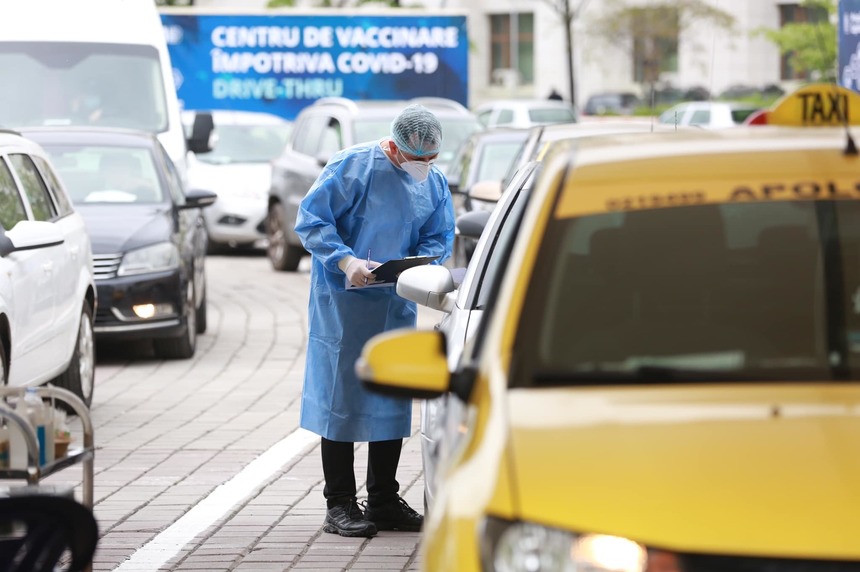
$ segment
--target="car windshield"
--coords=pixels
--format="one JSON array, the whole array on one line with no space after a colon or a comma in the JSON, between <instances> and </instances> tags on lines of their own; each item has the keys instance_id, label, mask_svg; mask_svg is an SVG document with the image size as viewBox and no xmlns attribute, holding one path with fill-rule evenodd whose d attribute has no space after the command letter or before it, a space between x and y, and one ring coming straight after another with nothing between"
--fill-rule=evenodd
<instances>
[{"instance_id":1,"label":"car windshield","mask_svg":"<svg viewBox=\"0 0 860 572\"><path fill-rule=\"evenodd\" d=\"M3 89L0 93L0 125L19 127L49 125L94 125L139 129L155 133L165 131L168 123L158 52L153 47L71 42L65 43L0 42L0 84L7 86L27 86L26 89Z\"/></svg>"},{"instance_id":2,"label":"car windshield","mask_svg":"<svg viewBox=\"0 0 860 572\"><path fill-rule=\"evenodd\" d=\"M290 124L279 125L217 125L217 142L213 150L207 153L197 154L199 161L215 164L240 163L266 163L277 157L283 150L287 143L291 131Z\"/></svg>"},{"instance_id":3,"label":"car windshield","mask_svg":"<svg viewBox=\"0 0 860 572\"><path fill-rule=\"evenodd\" d=\"M155 203L164 201L164 195L151 152L145 148L101 146L44 145L56 169L75 204L105 203Z\"/></svg>"},{"instance_id":4,"label":"car windshield","mask_svg":"<svg viewBox=\"0 0 860 572\"><path fill-rule=\"evenodd\" d=\"M538 255L518 342L523 358L515 383L539 385L703 381L860 379L860 202L846 201L782 201L700 205L602 214L552 221Z\"/></svg>"}]
</instances>

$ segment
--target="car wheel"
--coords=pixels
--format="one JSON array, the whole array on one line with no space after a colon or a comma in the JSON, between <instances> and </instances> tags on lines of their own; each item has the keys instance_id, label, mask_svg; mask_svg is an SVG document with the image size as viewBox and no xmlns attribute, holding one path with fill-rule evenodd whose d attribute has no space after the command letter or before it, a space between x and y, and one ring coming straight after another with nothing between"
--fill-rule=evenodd
<instances>
[{"instance_id":1,"label":"car wheel","mask_svg":"<svg viewBox=\"0 0 860 572\"><path fill-rule=\"evenodd\" d=\"M304 250L289 243L287 239L286 224L286 215L284 207L280 204L274 204L270 208L266 223L268 244L267 253L273 268L279 271L297 271Z\"/></svg>"},{"instance_id":2,"label":"car wheel","mask_svg":"<svg viewBox=\"0 0 860 572\"><path fill-rule=\"evenodd\" d=\"M196 330L197 334L202 334L206 332L208 324L207 323L207 302L206 287L204 283L202 299L196 311Z\"/></svg>"},{"instance_id":3,"label":"car wheel","mask_svg":"<svg viewBox=\"0 0 860 572\"><path fill-rule=\"evenodd\" d=\"M184 309L186 325L183 334L177 337L153 340L154 348L156 355L165 359L186 359L191 358L194 354L196 349L197 331L197 311L195 303L194 286L193 279L188 281Z\"/></svg>"},{"instance_id":4,"label":"car wheel","mask_svg":"<svg viewBox=\"0 0 860 572\"><path fill-rule=\"evenodd\" d=\"M82 400L87 407L91 405L93 396L95 371L95 349L92 311L88 304L84 303L81 314L75 348L67 369L51 382L55 385L70 391ZM71 408L61 402L59 403L66 411L73 412Z\"/></svg>"}]
</instances>

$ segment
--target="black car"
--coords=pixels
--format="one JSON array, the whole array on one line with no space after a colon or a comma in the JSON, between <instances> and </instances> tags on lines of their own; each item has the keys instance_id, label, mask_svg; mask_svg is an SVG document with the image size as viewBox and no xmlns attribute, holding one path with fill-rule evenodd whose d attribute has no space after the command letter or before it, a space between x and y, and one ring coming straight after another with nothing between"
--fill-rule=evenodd
<instances>
[{"instance_id":1,"label":"black car","mask_svg":"<svg viewBox=\"0 0 860 572\"><path fill-rule=\"evenodd\" d=\"M213 204L217 195L208 191L186 189L178 171L155 135L142 132L111 129L51 126L24 130L23 134L41 144L49 154L76 208L83 215L91 239L98 300L95 322L96 339L100 341L118 341L134 339L152 339L157 357L188 359L195 353L197 336L206 330L206 281L204 265L207 243L201 208Z\"/></svg>"}]
</instances>

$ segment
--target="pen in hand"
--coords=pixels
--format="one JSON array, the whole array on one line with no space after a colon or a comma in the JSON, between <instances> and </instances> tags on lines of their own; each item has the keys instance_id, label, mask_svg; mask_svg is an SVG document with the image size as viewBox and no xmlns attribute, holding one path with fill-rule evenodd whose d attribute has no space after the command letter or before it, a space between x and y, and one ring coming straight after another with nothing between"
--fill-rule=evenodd
<instances>
[{"instance_id":1,"label":"pen in hand","mask_svg":"<svg viewBox=\"0 0 860 572\"><path fill-rule=\"evenodd\" d=\"M370 269L369 264L371 257L371 249L369 248L368 250L366 263L366 267L368 270ZM367 285L368 281L367 277L365 277L365 286Z\"/></svg>"}]
</instances>

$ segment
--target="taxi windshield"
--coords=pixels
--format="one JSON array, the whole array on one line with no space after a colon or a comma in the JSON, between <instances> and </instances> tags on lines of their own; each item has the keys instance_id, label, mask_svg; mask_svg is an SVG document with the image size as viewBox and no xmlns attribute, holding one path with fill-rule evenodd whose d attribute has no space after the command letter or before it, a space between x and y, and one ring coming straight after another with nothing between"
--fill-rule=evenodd
<instances>
[{"instance_id":1,"label":"taxi windshield","mask_svg":"<svg viewBox=\"0 0 860 572\"><path fill-rule=\"evenodd\" d=\"M698 381L772 380L776 381L860 379L860 202L849 200L732 202L728 203L614 212L552 220L541 249L530 287L517 343L520 357L515 384L536 385L647 383Z\"/></svg>"}]
</instances>

